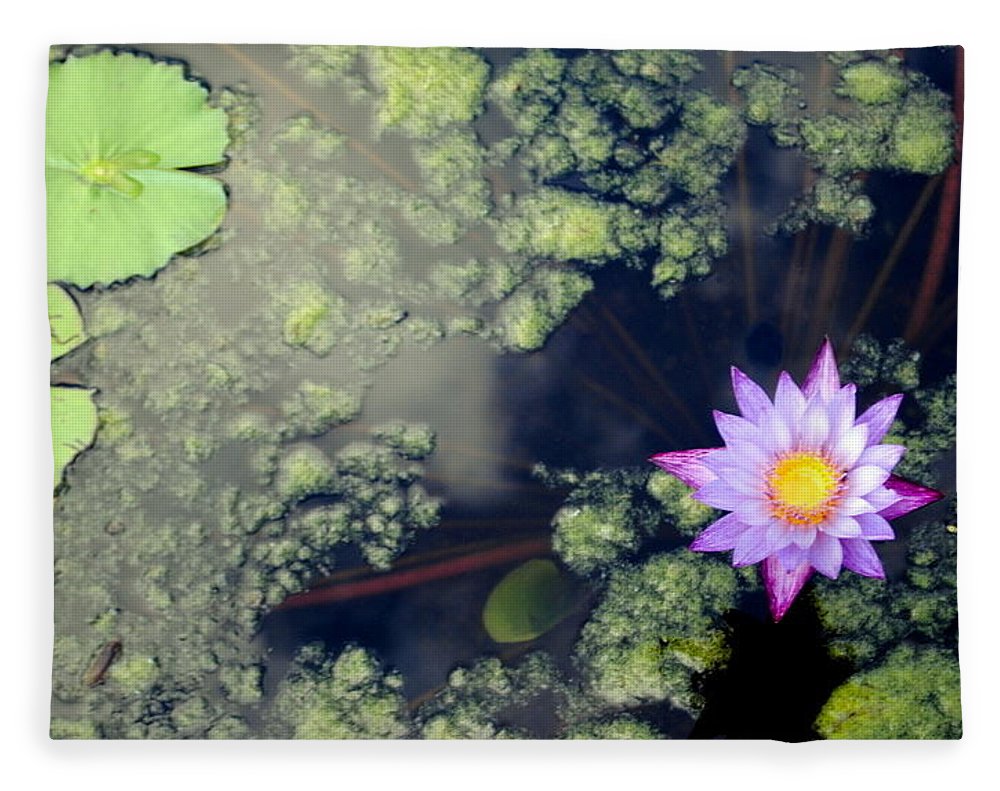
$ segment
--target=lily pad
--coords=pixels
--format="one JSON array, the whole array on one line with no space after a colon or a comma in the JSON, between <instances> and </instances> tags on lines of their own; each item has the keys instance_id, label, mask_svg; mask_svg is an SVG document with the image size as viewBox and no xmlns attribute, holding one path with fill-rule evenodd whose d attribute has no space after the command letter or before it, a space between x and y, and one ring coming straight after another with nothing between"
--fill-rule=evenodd
<instances>
[{"instance_id":1,"label":"lily pad","mask_svg":"<svg viewBox=\"0 0 1000 791\"><path fill-rule=\"evenodd\" d=\"M483 623L487 632L494 641L500 643L524 642L537 638L558 624L572 609L574 602L574 586L550 560L532 559L507 574L490 593L483 611Z\"/></svg>"},{"instance_id":2,"label":"lily pad","mask_svg":"<svg viewBox=\"0 0 1000 791\"><path fill-rule=\"evenodd\" d=\"M85 57L73 57L51 65L46 125L46 165L49 280L69 282L84 288L97 284L108 284L137 275L148 277L165 265L173 254L197 244L217 229L226 210L226 193L219 180L182 169L220 163L228 142L226 112L206 106L208 93L202 85L186 78L183 67L128 53L103 52Z\"/></svg>"},{"instance_id":3,"label":"lily pad","mask_svg":"<svg viewBox=\"0 0 1000 791\"><path fill-rule=\"evenodd\" d=\"M57 488L62 480L65 468L75 459L78 454L92 443L96 433L98 422L97 409L92 397L95 391L91 389L57 386L50 388L51 404L51 422L54 456L54 488Z\"/></svg>"},{"instance_id":4,"label":"lily pad","mask_svg":"<svg viewBox=\"0 0 1000 791\"><path fill-rule=\"evenodd\" d=\"M48 289L48 311L51 339L51 360L57 359L83 343L87 338L82 317L76 303L68 293L57 285L49 284Z\"/></svg>"}]
</instances>

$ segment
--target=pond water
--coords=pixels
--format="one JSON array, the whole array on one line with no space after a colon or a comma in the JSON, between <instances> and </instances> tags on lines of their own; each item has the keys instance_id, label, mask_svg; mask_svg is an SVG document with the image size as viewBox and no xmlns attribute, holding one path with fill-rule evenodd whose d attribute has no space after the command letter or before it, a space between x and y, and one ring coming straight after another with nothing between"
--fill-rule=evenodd
<instances>
[{"instance_id":1,"label":"pond water","mask_svg":"<svg viewBox=\"0 0 1000 791\"><path fill-rule=\"evenodd\" d=\"M392 92L367 57L273 46L155 45L136 49L186 63L234 118L248 119L225 168L210 171L227 185L230 205L219 236L196 255L181 256L151 278L74 292L92 340L53 365L53 380L96 387L101 426L94 446L77 457L56 500L56 650L53 709L54 732L129 738L284 737L303 733L287 710L291 682L319 685L345 647L360 647L379 664L371 679L332 687L360 710L377 694L399 703L398 728L359 735L430 735L441 710L460 736L459 711L481 726L550 739L626 721L665 738L816 738L816 718L834 689L905 642L936 650L955 649L955 619L913 634L894 631L867 654L838 654L829 647L843 636L805 595L781 623L772 624L755 569L733 601L709 616L729 647L725 663L691 661L683 679L695 692L591 693L588 685L604 671L588 659L580 632L606 599L610 579L691 542L669 519L624 550L581 572L552 551L553 519L586 473L628 470L645 476L652 453L720 445L711 410L735 411L729 367L736 364L771 393L782 369L801 381L823 337L831 338L842 364L873 365L868 351L852 362L851 343L868 335L884 349L899 336L920 356L920 385L933 399L955 369L957 245L952 239L932 309L913 319L937 224L941 177L885 166L850 173L875 210L859 234L811 219L794 232L773 234L773 225L824 171L802 146L776 146L766 125L739 126L745 137L713 186L729 251L710 257L710 274L687 272L667 299L649 284L657 245L627 246L626 233L591 261L564 263L538 242L504 243L539 188L624 205L648 225L673 210L712 215L705 197L675 186L662 202L640 205L590 187L578 168L545 179L524 163L534 154L510 113L488 89L482 112L438 129L382 125ZM553 557L573 586L573 604L555 626L528 642L497 644L482 626L483 604L503 576L531 557ZM742 112L747 98L729 84L734 70L764 63L798 70L799 92L788 107L810 113L853 112L850 99L833 94L842 66L823 55L797 53L697 53L704 68L676 91L702 94ZM593 282L563 310L553 307L539 348L524 341L519 290L548 270L585 273ZM893 522L900 540L878 546L891 586L912 580L912 536L926 524L955 520L953 498ZM493 656L515 670L530 656L546 656L545 673L505 679L510 688L456 684L452 672ZM907 74L925 74L910 90L954 92L954 49L903 52ZM685 124L676 108L657 126L632 129L610 110L609 133L620 145L655 151ZM925 484L954 495L954 442L929 459ZM105 683L85 689L78 678L110 639L123 645ZM479 52L494 82L524 55L520 50ZM900 387L884 371L858 393L861 409ZM900 416L914 437L929 434L926 415L911 397ZM360 581L357 592L325 604L306 593ZM527 307L542 313L567 295L541 287ZM319 640L327 659L303 664L299 651ZM561 88L564 103L587 82L578 76ZM598 135L579 118L567 126L585 139ZM364 585L394 575L403 581L382 591ZM693 557L726 568L726 557L714 554ZM625 151L607 172L627 171Z\"/></svg>"}]
</instances>

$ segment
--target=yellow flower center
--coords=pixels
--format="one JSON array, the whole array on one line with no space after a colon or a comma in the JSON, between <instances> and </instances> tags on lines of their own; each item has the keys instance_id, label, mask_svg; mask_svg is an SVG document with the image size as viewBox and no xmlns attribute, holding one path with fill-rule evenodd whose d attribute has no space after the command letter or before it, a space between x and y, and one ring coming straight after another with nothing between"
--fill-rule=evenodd
<instances>
[{"instance_id":1,"label":"yellow flower center","mask_svg":"<svg viewBox=\"0 0 1000 791\"><path fill-rule=\"evenodd\" d=\"M766 475L767 491L773 515L793 525L803 526L820 524L830 516L843 493L846 483L846 473L836 468L825 456L815 453L797 452L780 458Z\"/></svg>"}]
</instances>

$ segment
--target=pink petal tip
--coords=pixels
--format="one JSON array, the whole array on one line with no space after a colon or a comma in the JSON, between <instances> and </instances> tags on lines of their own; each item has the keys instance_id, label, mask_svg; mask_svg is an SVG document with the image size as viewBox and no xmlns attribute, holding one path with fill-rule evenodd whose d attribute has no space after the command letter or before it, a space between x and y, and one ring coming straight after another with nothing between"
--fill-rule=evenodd
<instances>
[{"instance_id":1,"label":"pink petal tip","mask_svg":"<svg viewBox=\"0 0 1000 791\"><path fill-rule=\"evenodd\" d=\"M887 520L900 517L926 505L943 499L944 494L937 490L916 484L894 475L890 475L884 486L901 498L878 513Z\"/></svg>"},{"instance_id":2,"label":"pink petal tip","mask_svg":"<svg viewBox=\"0 0 1000 791\"><path fill-rule=\"evenodd\" d=\"M704 456L720 448L707 448L670 452L657 454L649 458L650 462L676 477L687 485L698 489L718 477L711 471L700 461Z\"/></svg>"},{"instance_id":3,"label":"pink petal tip","mask_svg":"<svg viewBox=\"0 0 1000 791\"><path fill-rule=\"evenodd\" d=\"M777 555L764 559L762 566L762 572L770 610L773 620L777 623L783 618L813 572L811 565L807 562L802 563L791 571L784 569Z\"/></svg>"}]
</instances>

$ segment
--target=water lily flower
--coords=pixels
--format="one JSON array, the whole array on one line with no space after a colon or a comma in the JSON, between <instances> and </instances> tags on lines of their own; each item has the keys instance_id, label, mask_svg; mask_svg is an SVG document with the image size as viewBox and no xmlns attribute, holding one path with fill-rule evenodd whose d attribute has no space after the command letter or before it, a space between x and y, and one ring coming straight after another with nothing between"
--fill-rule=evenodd
<instances>
[{"instance_id":1,"label":"water lily flower","mask_svg":"<svg viewBox=\"0 0 1000 791\"><path fill-rule=\"evenodd\" d=\"M773 619L780 621L814 571L835 579L843 566L865 577L885 578L883 567L871 543L895 538L889 521L944 497L940 492L903 480L891 472L906 450L902 445L881 444L899 408L902 394L885 397L856 418L855 384L841 385L833 348L828 338L821 346L800 389L786 371L780 374L773 402L760 387L738 368L731 368L733 389L742 416L714 411L714 420L726 447L688 450L654 455L650 461L698 490L692 496L703 503L729 512L705 529L689 547L702 552L733 550L733 567L760 563Z\"/></svg>"}]
</instances>

